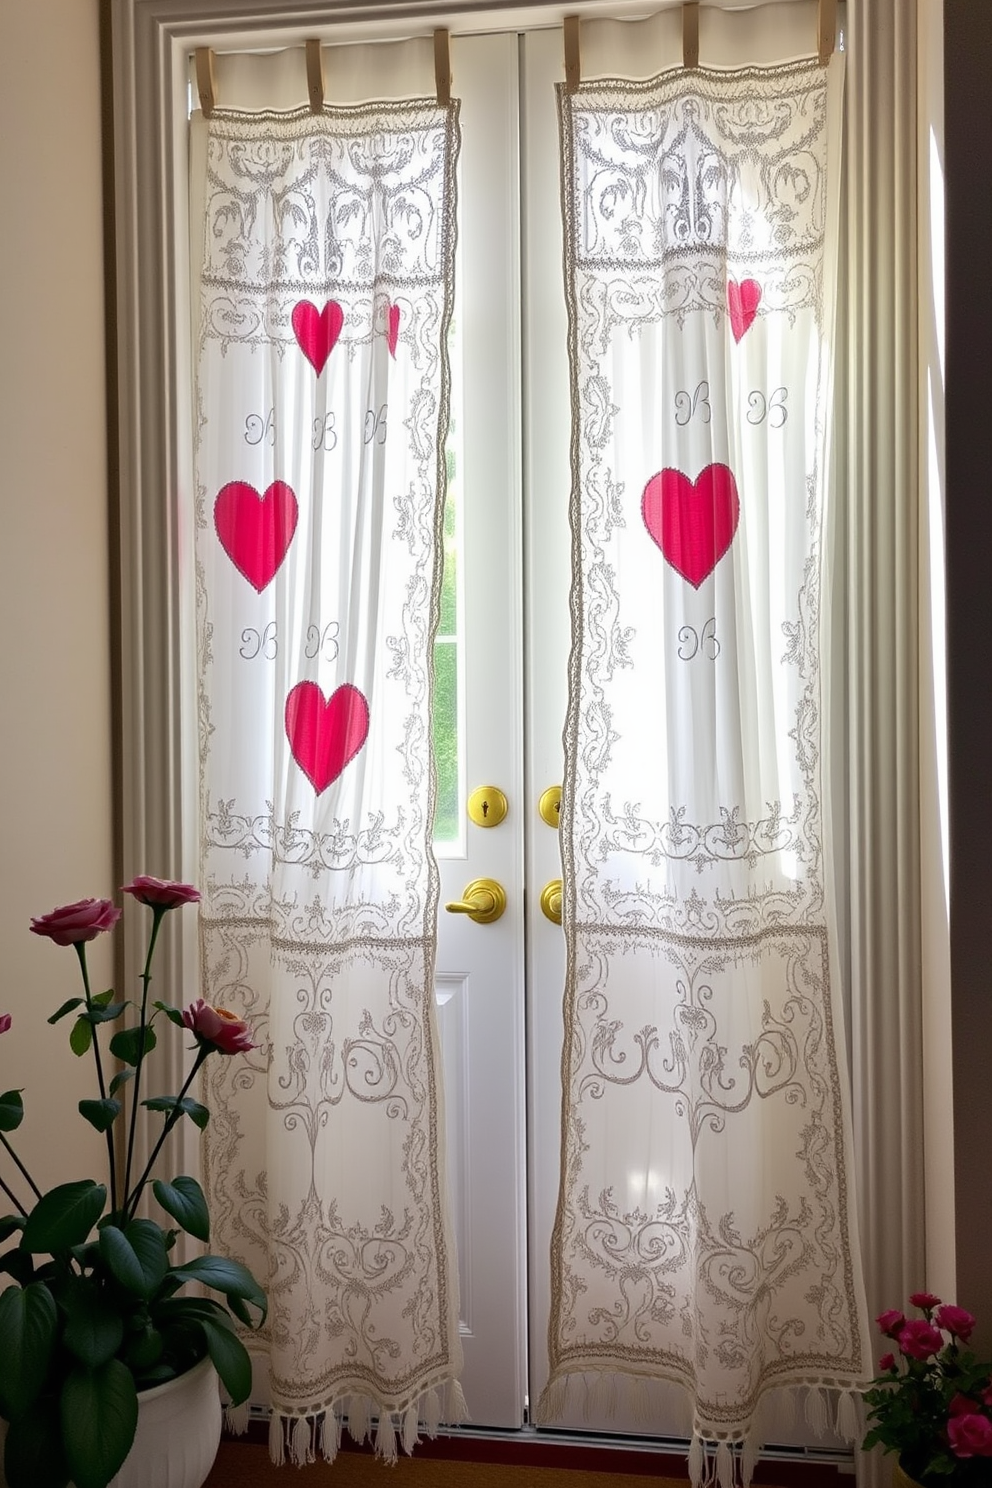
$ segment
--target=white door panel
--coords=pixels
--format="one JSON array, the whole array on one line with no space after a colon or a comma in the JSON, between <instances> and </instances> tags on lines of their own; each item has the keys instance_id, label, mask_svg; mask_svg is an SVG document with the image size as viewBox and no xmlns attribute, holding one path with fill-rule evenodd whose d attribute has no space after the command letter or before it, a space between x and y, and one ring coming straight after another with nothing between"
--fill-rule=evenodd
<instances>
[{"instance_id":1,"label":"white door panel","mask_svg":"<svg viewBox=\"0 0 992 1488\"><path fill-rule=\"evenodd\" d=\"M474 1424L515 1428L523 1423L526 1396L524 918L521 816L523 805L520 552L519 171L516 35L452 39L452 68L461 102L458 251L452 378L452 408L455 461L454 491L461 533L462 758L467 792L480 785L497 785L510 800L508 818L494 829L474 826L463 816L463 842L438 851L442 885L438 929L437 994L446 1079L449 1164L459 1246L465 1396ZM444 903L461 900L467 883L481 877L494 878L506 889L507 909L499 921L485 925L443 910Z\"/></svg>"}]
</instances>

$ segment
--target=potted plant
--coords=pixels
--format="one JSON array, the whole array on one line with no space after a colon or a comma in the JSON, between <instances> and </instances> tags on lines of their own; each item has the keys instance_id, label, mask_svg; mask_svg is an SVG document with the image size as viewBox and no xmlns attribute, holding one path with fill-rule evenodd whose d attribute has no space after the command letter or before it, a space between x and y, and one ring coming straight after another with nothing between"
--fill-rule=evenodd
<instances>
[{"instance_id":1,"label":"potted plant","mask_svg":"<svg viewBox=\"0 0 992 1488\"><path fill-rule=\"evenodd\" d=\"M870 1429L863 1444L866 1449L880 1443L886 1452L898 1453L897 1478L929 1488L987 1488L992 1481L992 1363L979 1360L967 1346L976 1323L973 1315L926 1292L912 1293L909 1304L923 1315L909 1318L896 1308L882 1313L876 1321L884 1336L895 1346L879 1360L879 1372L866 1396Z\"/></svg>"},{"instance_id":2,"label":"potted plant","mask_svg":"<svg viewBox=\"0 0 992 1488\"><path fill-rule=\"evenodd\" d=\"M169 1183L151 1176L164 1141L178 1121L189 1119L202 1130L210 1113L189 1094L201 1065L212 1055L231 1056L256 1047L245 1022L198 999L184 1009L150 998L153 954L161 923L170 911L200 898L196 888L141 875L123 889L152 913L139 1003L116 1000L113 992L92 993L86 959L86 943L114 927L122 912L108 900L86 899L31 921L32 931L76 952L83 993L64 1002L47 1021L73 1017L69 1040L74 1055L94 1057L98 1097L78 1102L80 1114L107 1140L108 1182L82 1178L42 1193L9 1139L23 1119L22 1092L13 1088L0 1096L0 1143L12 1165L0 1181L12 1211L0 1220L0 1268L10 1280L0 1295L0 1415L7 1424L3 1464L9 1488L104 1488L128 1459L139 1420L139 1403L158 1397L197 1371L211 1373L200 1388L216 1420L212 1451L197 1481L206 1477L220 1433L219 1395L210 1360L233 1404L247 1399L251 1384L251 1361L234 1325L264 1321L266 1297L248 1270L233 1260L207 1254L178 1265L172 1256L180 1230L208 1244L210 1215L200 1185L190 1176L177 1176ZM196 1051L188 1077L178 1095L141 1096L159 1034L172 1025L191 1033ZM135 1157L135 1118L140 1107L162 1114L162 1133L140 1172ZM189 1282L221 1294L227 1305L208 1295L179 1295ZM149 1189L166 1223L141 1213ZM138 1464L136 1482L150 1484L149 1467ZM103 1044L108 1035L114 1069L108 1069ZM119 1026L129 1005L137 1010L128 1026ZM0 1016L0 1035L9 1032L11 1017Z\"/></svg>"}]
</instances>

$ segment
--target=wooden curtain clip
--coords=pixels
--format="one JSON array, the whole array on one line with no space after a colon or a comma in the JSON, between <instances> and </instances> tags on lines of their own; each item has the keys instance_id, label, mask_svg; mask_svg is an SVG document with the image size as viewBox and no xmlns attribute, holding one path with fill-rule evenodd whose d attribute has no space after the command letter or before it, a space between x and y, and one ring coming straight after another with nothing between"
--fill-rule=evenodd
<instances>
[{"instance_id":1,"label":"wooden curtain clip","mask_svg":"<svg viewBox=\"0 0 992 1488\"><path fill-rule=\"evenodd\" d=\"M196 48L194 54L197 87L201 109L204 117L209 118L213 112L216 105L216 85L213 50L209 48Z\"/></svg>"},{"instance_id":2,"label":"wooden curtain clip","mask_svg":"<svg viewBox=\"0 0 992 1488\"><path fill-rule=\"evenodd\" d=\"M580 49L580 20L578 15L565 16L563 22L564 60L566 91L571 95L578 90L581 80Z\"/></svg>"},{"instance_id":3,"label":"wooden curtain clip","mask_svg":"<svg viewBox=\"0 0 992 1488\"><path fill-rule=\"evenodd\" d=\"M837 25L837 0L819 0L817 28L818 32L818 60L821 67L827 68L836 45Z\"/></svg>"},{"instance_id":4,"label":"wooden curtain clip","mask_svg":"<svg viewBox=\"0 0 992 1488\"><path fill-rule=\"evenodd\" d=\"M308 39L305 44L308 93L311 113L317 115L323 112L325 94L321 44L318 39Z\"/></svg>"},{"instance_id":5,"label":"wooden curtain clip","mask_svg":"<svg viewBox=\"0 0 992 1488\"><path fill-rule=\"evenodd\" d=\"M699 65L699 0L692 0L682 5L682 27L683 65L685 69L696 69Z\"/></svg>"},{"instance_id":6,"label":"wooden curtain clip","mask_svg":"<svg viewBox=\"0 0 992 1488\"><path fill-rule=\"evenodd\" d=\"M445 107L451 103L451 76L449 38L448 29L438 29L433 32L435 76L437 99L439 106Z\"/></svg>"}]
</instances>

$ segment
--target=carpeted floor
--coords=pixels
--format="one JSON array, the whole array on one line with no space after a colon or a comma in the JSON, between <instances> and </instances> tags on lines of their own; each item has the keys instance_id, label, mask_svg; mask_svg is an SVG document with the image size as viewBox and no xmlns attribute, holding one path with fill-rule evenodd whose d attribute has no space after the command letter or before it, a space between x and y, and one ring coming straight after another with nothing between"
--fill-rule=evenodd
<instances>
[{"instance_id":1,"label":"carpeted floor","mask_svg":"<svg viewBox=\"0 0 992 1488\"><path fill-rule=\"evenodd\" d=\"M299 1470L306 1474L301 1488L386 1488L648 1488L686 1488L686 1480L605 1472L432 1459L424 1457L402 1457L394 1467L388 1467L371 1455L346 1451L340 1453L332 1466L320 1461L303 1469L273 1466L263 1445L224 1440L205 1488L294 1488Z\"/></svg>"}]
</instances>

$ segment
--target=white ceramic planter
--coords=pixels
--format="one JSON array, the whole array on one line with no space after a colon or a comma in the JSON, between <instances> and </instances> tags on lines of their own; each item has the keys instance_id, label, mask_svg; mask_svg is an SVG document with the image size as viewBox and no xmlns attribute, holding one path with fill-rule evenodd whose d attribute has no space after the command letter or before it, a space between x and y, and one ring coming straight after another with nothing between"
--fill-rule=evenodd
<instances>
[{"instance_id":1,"label":"white ceramic planter","mask_svg":"<svg viewBox=\"0 0 992 1488\"><path fill-rule=\"evenodd\" d=\"M222 1415L217 1375L208 1357L188 1373L139 1394L139 1409L135 1440L124 1464L107 1488L202 1488L214 1462L221 1437ZM0 1488L7 1488L2 1471L2 1449L7 1423L0 1420Z\"/></svg>"},{"instance_id":2,"label":"white ceramic planter","mask_svg":"<svg viewBox=\"0 0 992 1488\"><path fill-rule=\"evenodd\" d=\"M140 1394L138 1420L134 1444L121 1470L111 1481L109 1488L202 1488L216 1457L221 1435L222 1415L217 1375L208 1357L186 1374Z\"/></svg>"}]
</instances>

